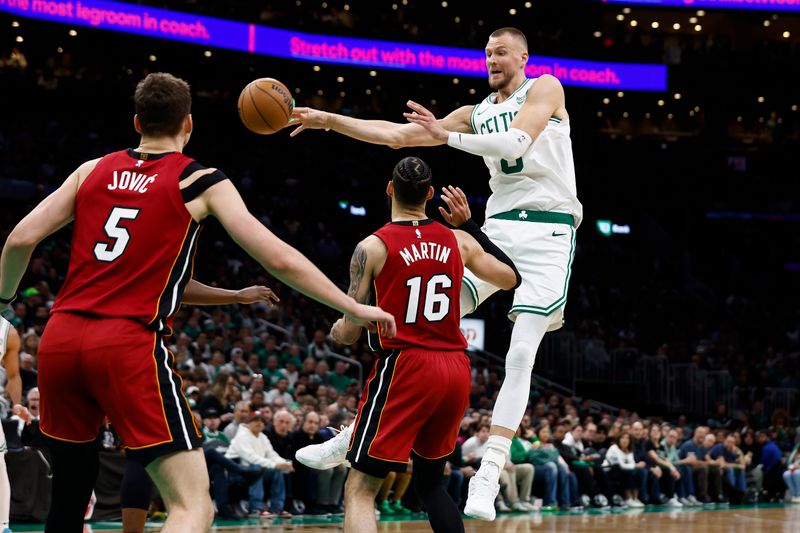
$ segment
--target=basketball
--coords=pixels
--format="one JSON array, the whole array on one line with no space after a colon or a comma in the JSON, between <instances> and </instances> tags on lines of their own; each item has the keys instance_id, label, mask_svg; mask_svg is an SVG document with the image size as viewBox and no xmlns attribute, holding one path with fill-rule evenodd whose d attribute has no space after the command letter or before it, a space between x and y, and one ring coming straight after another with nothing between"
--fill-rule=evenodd
<instances>
[{"instance_id":1,"label":"basketball","mask_svg":"<svg viewBox=\"0 0 800 533\"><path fill-rule=\"evenodd\" d=\"M283 128L288 124L293 107L293 99L289 90L284 84L274 78L260 78L249 83L242 91L238 100L238 111L243 124L250 130L258 134L271 134Z\"/></svg>"}]
</instances>

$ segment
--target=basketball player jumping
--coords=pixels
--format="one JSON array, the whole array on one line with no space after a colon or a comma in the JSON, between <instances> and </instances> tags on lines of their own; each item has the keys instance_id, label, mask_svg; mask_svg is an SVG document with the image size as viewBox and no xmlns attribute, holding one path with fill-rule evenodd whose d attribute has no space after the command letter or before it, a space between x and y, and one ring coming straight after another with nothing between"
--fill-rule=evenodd
<instances>
[{"instance_id":1,"label":"basketball player jumping","mask_svg":"<svg viewBox=\"0 0 800 533\"><path fill-rule=\"evenodd\" d=\"M352 467L345 489L345 533L368 533L376 531L373 503L383 480L390 471L405 471L408 458L413 450L416 489L428 512L434 533L464 532L459 510L441 483L447 458L454 449L461 420L468 405L471 386L470 362L464 351L467 345L459 327L460 288L465 264L482 278L501 288L513 289L521 280L510 259L471 221L461 226L467 231L452 231L426 216L425 207L434 192L430 167L417 157L406 157L395 166L385 193L391 198L391 221L357 245L351 260L349 294L362 303L374 299L398 318L397 336L393 339L371 337L369 343L378 355L361 397L347 455ZM362 328L345 317L334 323L330 336L344 345L358 341Z\"/></svg>"},{"instance_id":2,"label":"basketball player jumping","mask_svg":"<svg viewBox=\"0 0 800 533\"><path fill-rule=\"evenodd\" d=\"M532 370L537 349L545 333L561 328L575 245L575 231L582 219L582 207L577 198L569 123L563 88L555 77L545 75L535 79L526 79L525 66L528 59L527 41L523 33L514 28L502 28L491 34L485 49L489 87L495 91L478 105L461 107L439 121L420 104L408 102L412 112L405 114L408 124L371 120L362 120L308 108L296 108L292 116L299 125L292 135L311 128L330 129L359 140L396 147L447 145L483 157L490 172L489 184L492 192L487 204L484 231L512 259L522 275L522 285L516 290L509 318L515 322L506 362L506 374L494 408L488 448L478 473L471 479L465 514L485 520L493 520L495 516L494 500L499 489L499 475L509 454L511 440L527 406ZM461 313L467 315L498 288L479 280L467 270L462 288ZM340 441L330 440L329 448L339 445L339 450L317 447L314 452L330 464L334 457L344 459Z\"/></svg>"},{"instance_id":3,"label":"basketball player jumping","mask_svg":"<svg viewBox=\"0 0 800 533\"><path fill-rule=\"evenodd\" d=\"M12 301L36 244L74 219L74 232L67 278L56 300L39 349L39 385L41 392L41 431L48 436L53 458L53 499L45 530L50 533L78 533L83 531L83 517L98 471L98 455L94 440L106 414L124 443L129 458L144 463L170 512L162 532L208 532L213 518L207 472L198 431L163 337L171 332L171 322L192 273L193 257L201 224L208 215L214 216L241 247L281 281L344 313L354 324L365 325L374 320L389 339L395 335L395 322L389 313L359 303L342 292L304 256L274 235L252 216L230 180L217 169L204 167L181 153L193 132L189 84L167 73L149 74L136 88L134 127L142 135L139 148L119 151L81 165L59 188L36 207L11 232L0 256L0 312Z\"/></svg>"}]
</instances>

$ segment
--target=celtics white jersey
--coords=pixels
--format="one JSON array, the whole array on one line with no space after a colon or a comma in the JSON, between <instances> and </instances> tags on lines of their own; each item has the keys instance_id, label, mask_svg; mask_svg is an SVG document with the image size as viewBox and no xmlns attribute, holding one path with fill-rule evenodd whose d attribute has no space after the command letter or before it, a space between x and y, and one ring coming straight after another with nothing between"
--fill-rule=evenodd
<instances>
[{"instance_id":1,"label":"celtics white jersey","mask_svg":"<svg viewBox=\"0 0 800 533\"><path fill-rule=\"evenodd\" d=\"M483 157L490 172L490 186L492 193L487 202L486 217L517 209L566 213L575 216L575 228L582 218L582 204L577 200L575 173L570 136L569 121L551 117L546 127L522 156L513 162L496 157ZM528 91L537 79L527 79L510 97L501 103L494 103L494 93L473 108L470 118L472 128L476 135L508 131L511 122L526 100Z\"/></svg>"},{"instance_id":2,"label":"celtics white jersey","mask_svg":"<svg viewBox=\"0 0 800 533\"><path fill-rule=\"evenodd\" d=\"M12 326L6 319L0 316L0 360L1 362L6 353L9 333Z\"/></svg>"}]
</instances>

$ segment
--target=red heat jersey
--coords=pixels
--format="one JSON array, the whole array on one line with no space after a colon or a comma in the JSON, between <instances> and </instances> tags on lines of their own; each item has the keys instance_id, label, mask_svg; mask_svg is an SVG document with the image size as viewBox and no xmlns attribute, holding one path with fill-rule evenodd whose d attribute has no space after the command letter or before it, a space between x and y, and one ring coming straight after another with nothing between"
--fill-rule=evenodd
<instances>
[{"instance_id":1,"label":"red heat jersey","mask_svg":"<svg viewBox=\"0 0 800 533\"><path fill-rule=\"evenodd\" d=\"M374 281L377 305L394 316L397 323L397 336L392 339L380 338L380 346L384 349L419 347L432 350L448 351L466 349L467 343L460 330L460 293L464 268L456 238L452 231L437 222L429 219L420 221L390 222L374 233L387 246L387 258L381 271Z\"/></svg>"},{"instance_id":2,"label":"red heat jersey","mask_svg":"<svg viewBox=\"0 0 800 533\"><path fill-rule=\"evenodd\" d=\"M191 216L185 207L179 184L182 175L189 165L200 168L192 159L180 153L147 154L126 150L109 154L101 159L79 188L75 200L73 237L67 278L55 301L53 312L69 311L104 317L133 319L156 331L169 331L173 314L177 311L184 288L192 276L194 255L200 226Z\"/></svg>"}]
</instances>

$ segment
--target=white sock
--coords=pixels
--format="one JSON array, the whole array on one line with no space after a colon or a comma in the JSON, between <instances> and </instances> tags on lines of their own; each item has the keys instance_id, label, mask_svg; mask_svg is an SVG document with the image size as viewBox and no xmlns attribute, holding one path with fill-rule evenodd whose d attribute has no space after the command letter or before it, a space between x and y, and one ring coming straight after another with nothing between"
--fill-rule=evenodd
<instances>
[{"instance_id":1,"label":"white sock","mask_svg":"<svg viewBox=\"0 0 800 533\"><path fill-rule=\"evenodd\" d=\"M503 469L510 453L511 440L505 437L498 435L490 435L487 444L487 449L481 461L482 466L487 463L491 463L498 467L498 472Z\"/></svg>"}]
</instances>

